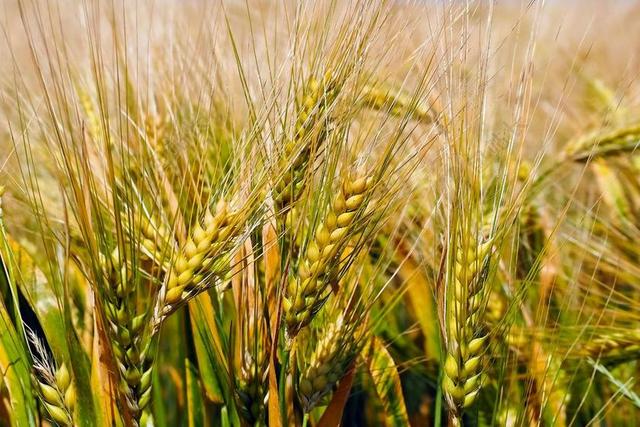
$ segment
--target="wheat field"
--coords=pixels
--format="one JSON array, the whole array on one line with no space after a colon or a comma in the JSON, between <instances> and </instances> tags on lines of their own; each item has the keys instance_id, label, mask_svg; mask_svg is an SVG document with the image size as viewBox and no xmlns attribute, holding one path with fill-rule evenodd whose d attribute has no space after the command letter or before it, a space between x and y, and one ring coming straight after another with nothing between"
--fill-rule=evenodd
<instances>
[{"instance_id":1,"label":"wheat field","mask_svg":"<svg viewBox=\"0 0 640 427\"><path fill-rule=\"evenodd\" d=\"M2 0L0 12L0 426L276 426L636 426L640 421L640 159L635 150L640 142L640 4L623 0L463 0L149 0Z\"/></svg>"}]
</instances>

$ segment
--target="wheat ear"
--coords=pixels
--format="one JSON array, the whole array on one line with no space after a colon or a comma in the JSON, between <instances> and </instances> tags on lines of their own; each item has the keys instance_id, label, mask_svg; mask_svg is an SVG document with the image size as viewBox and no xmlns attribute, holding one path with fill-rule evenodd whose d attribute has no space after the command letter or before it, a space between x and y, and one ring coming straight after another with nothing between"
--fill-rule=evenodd
<instances>
[{"instance_id":1,"label":"wheat ear","mask_svg":"<svg viewBox=\"0 0 640 427\"><path fill-rule=\"evenodd\" d=\"M274 201L279 212L285 211L300 198L304 188L308 173L308 165L314 159L312 155L325 140L328 129L327 125L323 122L326 118L328 108L335 99L338 92L330 74L326 74L322 79L311 77L304 86L302 92L296 104L296 118L294 134L292 138L288 138L284 145L281 167L286 171L275 184L273 194Z\"/></svg>"},{"instance_id":2,"label":"wheat ear","mask_svg":"<svg viewBox=\"0 0 640 427\"><path fill-rule=\"evenodd\" d=\"M239 377L237 381L235 390L240 414L247 423L251 425L256 425L263 417L265 410L265 396L267 396L267 387L266 379L269 367L268 360L264 351L258 351L256 357L248 353L244 355Z\"/></svg>"},{"instance_id":3,"label":"wheat ear","mask_svg":"<svg viewBox=\"0 0 640 427\"><path fill-rule=\"evenodd\" d=\"M375 84L368 84L363 87L362 92L363 103L368 107L372 109L386 112L391 115L400 117L409 115L419 121L429 124L437 122L437 114L432 107L423 102L416 101L410 93L392 87L381 83Z\"/></svg>"},{"instance_id":4,"label":"wheat ear","mask_svg":"<svg viewBox=\"0 0 640 427\"><path fill-rule=\"evenodd\" d=\"M137 315L135 296L136 289L130 267L121 253L117 248L112 251L108 259L103 259L104 268L107 273L107 279L109 286L106 293L107 298L104 302L106 316L109 326L108 330L111 341L113 353L118 365L121 381L121 388L125 397L126 403L135 423L139 423L143 412L150 402L151 398L151 380L153 360L150 352L152 344L152 339L145 329L148 322L148 316L146 312Z\"/></svg>"},{"instance_id":5,"label":"wheat ear","mask_svg":"<svg viewBox=\"0 0 640 427\"><path fill-rule=\"evenodd\" d=\"M75 387L73 386L70 372L63 362L56 370L41 338L27 326L26 331L27 337L30 343L30 348L33 359L32 370L33 368L32 376L34 384L41 402L49 418L57 424L63 426L72 426L76 397Z\"/></svg>"},{"instance_id":6,"label":"wheat ear","mask_svg":"<svg viewBox=\"0 0 640 427\"><path fill-rule=\"evenodd\" d=\"M640 144L640 123L628 126L591 133L573 140L568 143L564 152L567 157L575 161L585 161L592 157L598 157L615 155L636 150Z\"/></svg>"},{"instance_id":7,"label":"wheat ear","mask_svg":"<svg viewBox=\"0 0 640 427\"><path fill-rule=\"evenodd\" d=\"M340 263L339 256L353 233L353 226L358 214L366 204L373 181L371 177L363 177L352 180L346 180L341 187L322 223L315 229L314 238L310 241L302 258L299 263L297 277L292 277L288 285L287 294L284 299L285 321L288 333L292 337L296 335L300 329L307 325L322 306L331 292L331 283L336 270Z\"/></svg>"},{"instance_id":8,"label":"wheat ear","mask_svg":"<svg viewBox=\"0 0 640 427\"><path fill-rule=\"evenodd\" d=\"M629 330L610 332L604 333L592 338L582 346L582 353L594 359L601 359L609 361L624 361L637 360L640 356L640 329L629 329Z\"/></svg>"},{"instance_id":9,"label":"wheat ear","mask_svg":"<svg viewBox=\"0 0 640 427\"><path fill-rule=\"evenodd\" d=\"M166 280L166 290L160 315L164 318L199 293L212 286L213 281L222 277L230 271L231 251L235 240L243 225L242 215L230 211L229 204L224 200L220 200L217 204L214 213L207 209L203 224L197 223L193 229L186 243L175 257Z\"/></svg>"},{"instance_id":10,"label":"wheat ear","mask_svg":"<svg viewBox=\"0 0 640 427\"><path fill-rule=\"evenodd\" d=\"M487 283L492 255L493 240L469 239L475 233L463 233L455 249L454 269L448 275L448 296L446 310L447 351L444 366L443 386L453 418L459 420L462 410L472 405L475 401L482 385L482 373L483 355L487 346L487 336L484 330L482 316L489 288Z\"/></svg>"}]
</instances>

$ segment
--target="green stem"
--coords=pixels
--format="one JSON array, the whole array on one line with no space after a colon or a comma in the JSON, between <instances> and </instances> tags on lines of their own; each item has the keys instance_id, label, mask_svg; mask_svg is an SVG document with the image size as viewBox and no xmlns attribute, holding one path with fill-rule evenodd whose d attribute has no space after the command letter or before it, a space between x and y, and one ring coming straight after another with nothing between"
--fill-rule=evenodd
<instances>
[{"instance_id":1,"label":"green stem","mask_svg":"<svg viewBox=\"0 0 640 427\"><path fill-rule=\"evenodd\" d=\"M288 425L287 415L286 396L286 386L288 370L290 355L290 350L285 350L283 353L283 357L278 387L279 389L279 398L281 417L282 421L282 425Z\"/></svg>"},{"instance_id":2,"label":"green stem","mask_svg":"<svg viewBox=\"0 0 640 427\"><path fill-rule=\"evenodd\" d=\"M442 388L443 372L442 365L441 363L438 372L438 380L436 390L435 407L434 426L441 426L442 420L441 422L442 416ZM441 354L441 360L443 360L443 356Z\"/></svg>"},{"instance_id":3,"label":"green stem","mask_svg":"<svg viewBox=\"0 0 640 427\"><path fill-rule=\"evenodd\" d=\"M306 411L303 416L302 427L307 427L309 416L309 415Z\"/></svg>"}]
</instances>

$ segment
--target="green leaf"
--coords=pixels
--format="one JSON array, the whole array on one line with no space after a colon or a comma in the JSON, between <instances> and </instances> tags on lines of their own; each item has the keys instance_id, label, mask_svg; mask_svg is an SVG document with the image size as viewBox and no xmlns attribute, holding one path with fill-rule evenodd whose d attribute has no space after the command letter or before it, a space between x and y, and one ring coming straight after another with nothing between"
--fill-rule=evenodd
<instances>
[{"instance_id":1,"label":"green leaf","mask_svg":"<svg viewBox=\"0 0 640 427\"><path fill-rule=\"evenodd\" d=\"M16 242L9 240L12 251L12 260L15 267L15 282L33 311L45 333L46 339L57 361L69 360L69 354L67 346L64 318L58 299L47 278L43 272L36 264L34 260L26 250Z\"/></svg>"},{"instance_id":2,"label":"green leaf","mask_svg":"<svg viewBox=\"0 0 640 427\"><path fill-rule=\"evenodd\" d=\"M75 411L75 421L81 426L93 426L99 424L99 413L95 411L94 396L94 390L91 386L91 371L89 358L76 334L72 324L70 308L68 304L62 309L55 291L54 284L57 277L47 277L24 248L9 240L12 251L12 260L15 267L18 287L35 314L45 334L48 343L58 364L69 360L73 373L74 383L77 390L77 403ZM50 266L53 275L57 274L55 265Z\"/></svg>"},{"instance_id":3,"label":"green leaf","mask_svg":"<svg viewBox=\"0 0 640 427\"><path fill-rule=\"evenodd\" d=\"M69 332L66 334L69 350L69 355L74 377L74 381L77 391L77 399L74 417L77 425L90 427L98 425L102 425L102 414L98 411L96 411L95 394L91 384L91 367L89 359L87 355L83 350L80 342L72 328L69 320L67 323Z\"/></svg>"},{"instance_id":4,"label":"green leaf","mask_svg":"<svg viewBox=\"0 0 640 427\"><path fill-rule=\"evenodd\" d=\"M374 337L364 351L364 356L368 373L371 377L376 392L385 410L386 424L390 426L408 426L409 422L401 384L399 375L394 361L384 345L379 339Z\"/></svg>"},{"instance_id":5,"label":"green leaf","mask_svg":"<svg viewBox=\"0 0 640 427\"><path fill-rule=\"evenodd\" d=\"M3 376L4 387L6 387L9 398L9 403L11 410L11 425L19 427L28 426L36 426L37 413L36 400L31 387L30 367L28 364L30 359L12 322L4 301L0 301L0 366ZM3 286L11 287L9 273L5 259L4 253L0 252L0 281Z\"/></svg>"},{"instance_id":6,"label":"green leaf","mask_svg":"<svg viewBox=\"0 0 640 427\"><path fill-rule=\"evenodd\" d=\"M220 339L217 333L217 327L215 322L213 305L208 294L204 293L189 303L190 321L198 366L205 391L208 400L217 404L222 404L224 401L223 391L221 387L216 368L221 361L217 355L223 354L221 348Z\"/></svg>"},{"instance_id":7,"label":"green leaf","mask_svg":"<svg viewBox=\"0 0 640 427\"><path fill-rule=\"evenodd\" d=\"M431 287L426 276L419 265L412 259L408 256L401 264L398 268L398 275L402 280L406 287L406 296L422 332L424 337L424 348L426 356L431 359L439 360L441 352L440 333L437 327L438 321L433 293L431 291Z\"/></svg>"},{"instance_id":8,"label":"green leaf","mask_svg":"<svg viewBox=\"0 0 640 427\"><path fill-rule=\"evenodd\" d=\"M205 419L205 415L204 404L198 379L198 372L194 365L187 359L185 359L186 394L187 396L187 409L188 427L194 427L208 425Z\"/></svg>"}]
</instances>

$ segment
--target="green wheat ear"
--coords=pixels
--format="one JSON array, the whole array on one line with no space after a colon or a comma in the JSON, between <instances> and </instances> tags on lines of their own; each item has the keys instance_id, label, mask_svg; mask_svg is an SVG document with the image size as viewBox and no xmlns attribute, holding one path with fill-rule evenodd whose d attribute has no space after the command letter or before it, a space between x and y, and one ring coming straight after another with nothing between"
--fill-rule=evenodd
<instances>
[{"instance_id":1,"label":"green wheat ear","mask_svg":"<svg viewBox=\"0 0 640 427\"><path fill-rule=\"evenodd\" d=\"M317 344L316 348L302 369L298 381L298 391L305 412L311 411L320 401L323 397L329 393L345 373L357 353L353 337L347 333L348 327L344 323L343 318L341 317L325 328L324 332Z\"/></svg>"}]
</instances>

